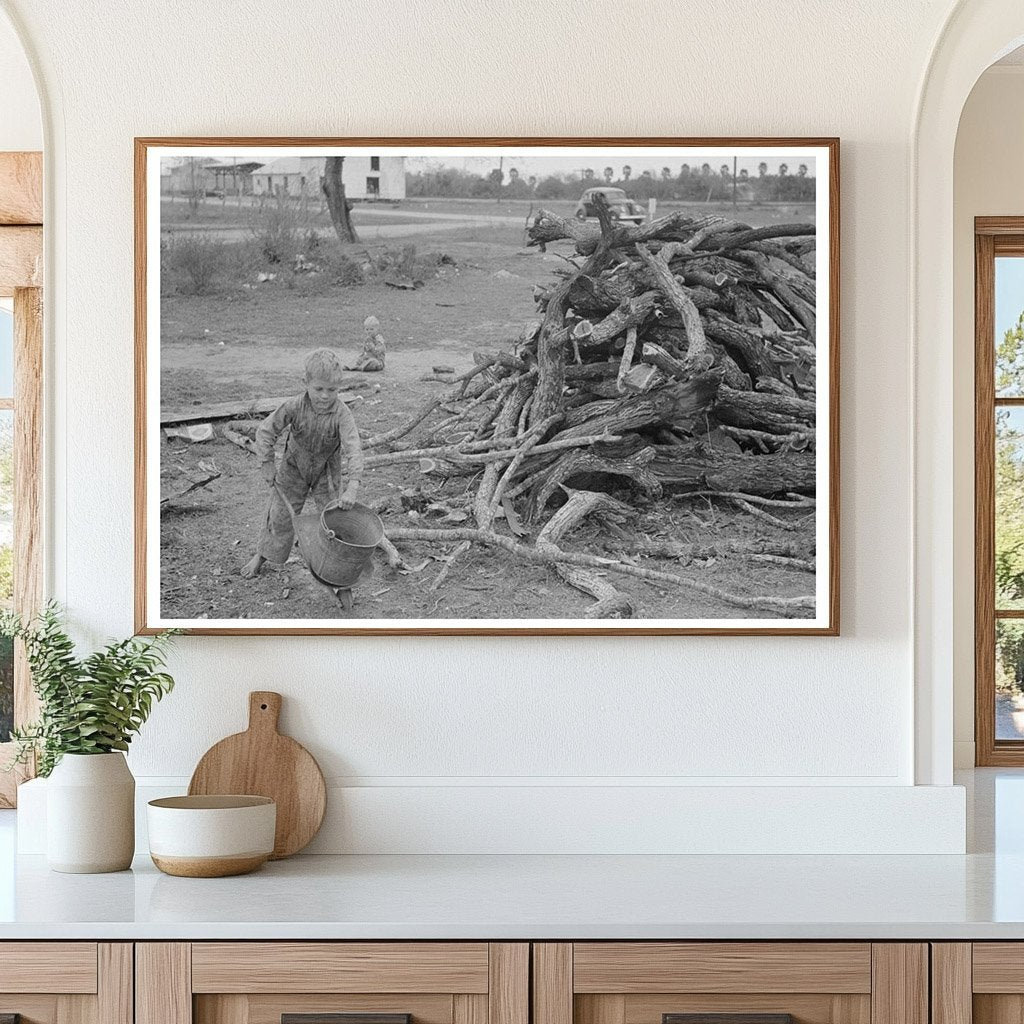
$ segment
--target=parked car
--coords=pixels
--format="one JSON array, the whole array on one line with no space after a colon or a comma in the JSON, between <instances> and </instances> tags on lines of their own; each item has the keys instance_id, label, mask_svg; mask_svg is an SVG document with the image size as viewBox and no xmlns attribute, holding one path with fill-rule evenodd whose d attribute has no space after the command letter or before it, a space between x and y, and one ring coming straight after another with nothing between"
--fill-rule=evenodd
<instances>
[{"instance_id":1,"label":"parked car","mask_svg":"<svg viewBox=\"0 0 1024 1024\"><path fill-rule=\"evenodd\" d=\"M602 196L609 205L612 219L631 222L637 224L642 223L646 216L646 212L642 206L634 201L621 188L607 187L595 187L584 190L575 210L575 216L579 221L598 216L594 200L596 196Z\"/></svg>"}]
</instances>

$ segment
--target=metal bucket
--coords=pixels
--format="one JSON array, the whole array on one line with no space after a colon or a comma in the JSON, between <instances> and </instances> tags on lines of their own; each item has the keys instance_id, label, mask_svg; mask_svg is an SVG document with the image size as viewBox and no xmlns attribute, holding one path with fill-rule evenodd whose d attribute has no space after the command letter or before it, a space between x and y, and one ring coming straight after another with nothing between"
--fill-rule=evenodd
<instances>
[{"instance_id":1,"label":"metal bucket","mask_svg":"<svg viewBox=\"0 0 1024 1024\"><path fill-rule=\"evenodd\" d=\"M331 587L342 589L351 589L369 563L373 552L383 537L383 525L379 517L367 506L358 503L346 511L330 503L322 512L293 516L293 522L300 552L310 570L317 579Z\"/></svg>"}]
</instances>

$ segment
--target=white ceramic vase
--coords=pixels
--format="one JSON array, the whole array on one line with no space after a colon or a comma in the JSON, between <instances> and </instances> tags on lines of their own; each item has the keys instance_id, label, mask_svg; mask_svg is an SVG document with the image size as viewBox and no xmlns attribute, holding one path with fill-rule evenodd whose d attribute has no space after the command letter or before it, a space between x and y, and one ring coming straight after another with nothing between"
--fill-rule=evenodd
<instances>
[{"instance_id":1,"label":"white ceramic vase","mask_svg":"<svg viewBox=\"0 0 1024 1024\"><path fill-rule=\"evenodd\" d=\"M52 870L70 873L100 873L124 870L130 867L134 852L135 832L134 814L135 781L121 752L87 755L65 754L47 780L47 862Z\"/></svg>"}]
</instances>

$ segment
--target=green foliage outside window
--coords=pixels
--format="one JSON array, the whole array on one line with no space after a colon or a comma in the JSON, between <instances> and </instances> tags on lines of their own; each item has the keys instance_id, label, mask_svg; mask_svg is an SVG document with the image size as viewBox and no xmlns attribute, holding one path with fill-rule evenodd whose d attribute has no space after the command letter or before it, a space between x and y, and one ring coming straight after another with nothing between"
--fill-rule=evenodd
<instances>
[{"instance_id":1,"label":"green foliage outside window","mask_svg":"<svg viewBox=\"0 0 1024 1024\"><path fill-rule=\"evenodd\" d=\"M1001 408L996 411L995 485L996 585L996 608L1013 608L1024 600L1024 415L1016 410ZM1014 327L1007 330L996 352L996 395L1024 394L1024 312Z\"/></svg>"},{"instance_id":2,"label":"green foliage outside window","mask_svg":"<svg viewBox=\"0 0 1024 1024\"><path fill-rule=\"evenodd\" d=\"M1024 410L1011 410L1004 407L996 410L995 478L995 605L997 609L1024 608ZM1024 627L1014 620L996 620L997 688L1004 691L1024 691ZM997 396L1024 396L1024 311L1015 325L1006 331L996 349L995 384Z\"/></svg>"}]
</instances>

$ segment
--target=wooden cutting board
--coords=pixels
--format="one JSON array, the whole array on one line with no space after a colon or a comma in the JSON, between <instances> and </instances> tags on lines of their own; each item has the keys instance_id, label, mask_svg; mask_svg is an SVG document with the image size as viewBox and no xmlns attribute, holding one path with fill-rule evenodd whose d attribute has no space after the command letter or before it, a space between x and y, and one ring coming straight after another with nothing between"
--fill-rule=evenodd
<instances>
[{"instance_id":1,"label":"wooden cutting board","mask_svg":"<svg viewBox=\"0 0 1024 1024\"><path fill-rule=\"evenodd\" d=\"M190 795L237 794L267 796L277 803L277 819L274 851L271 858L276 860L293 855L307 846L320 828L326 810L326 789L322 772L312 755L295 740L278 733L278 722L282 704L281 694L259 690L249 694L249 724L247 730L227 737L216 744L201 758L193 774L188 791Z\"/></svg>"}]
</instances>

